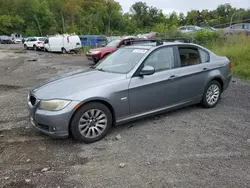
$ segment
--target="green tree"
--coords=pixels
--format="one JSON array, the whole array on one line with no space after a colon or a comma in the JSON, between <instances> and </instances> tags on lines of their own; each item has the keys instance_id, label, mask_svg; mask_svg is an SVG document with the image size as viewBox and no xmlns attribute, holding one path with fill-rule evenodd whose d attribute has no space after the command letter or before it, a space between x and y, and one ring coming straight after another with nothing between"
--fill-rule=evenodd
<instances>
[{"instance_id":1,"label":"green tree","mask_svg":"<svg viewBox=\"0 0 250 188\"><path fill-rule=\"evenodd\" d=\"M7 34L17 32L22 28L24 24L24 20L21 17L17 16L1 15L0 18L0 33L5 34Z\"/></svg>"}]
</instances>

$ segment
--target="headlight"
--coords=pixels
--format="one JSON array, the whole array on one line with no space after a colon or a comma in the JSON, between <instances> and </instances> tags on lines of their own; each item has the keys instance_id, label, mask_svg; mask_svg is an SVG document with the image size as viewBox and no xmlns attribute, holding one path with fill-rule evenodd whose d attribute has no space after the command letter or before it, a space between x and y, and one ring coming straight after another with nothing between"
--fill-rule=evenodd
<instances>
[{"instance_id":1,"label":"headlight","mask_svg":"<svg viewBox=\"0 0 250 188\"><path fill-rule=\"evenodd\" d=\"M99 51L90 51L92 55L93 54L99 54L101 52Z\"/></svg>"},{"instance_id":2,"label":"headlight","mask_svg":"<svg viewBox=\"0 0 250 188\"><path fill-rule=\"evenodd\" d=\"M56 99L58 100L42 100L40 103L39 108L45 110L52 111L56 111L61 110L67 106L71 101L66 100L62 100Z\"/></svg>"}]
</instances>

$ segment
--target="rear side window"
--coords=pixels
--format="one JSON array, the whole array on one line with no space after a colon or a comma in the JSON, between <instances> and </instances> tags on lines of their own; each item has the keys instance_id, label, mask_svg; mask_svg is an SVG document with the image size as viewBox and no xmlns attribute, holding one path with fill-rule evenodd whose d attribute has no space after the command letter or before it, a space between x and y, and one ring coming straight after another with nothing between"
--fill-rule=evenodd
<instances>
[{"instance_id":1,"label":"rear side window","mask_svg":"<svg viewBox=\"0 0 250 188\"><path fill-rule=\"evenodd\" d=\"M188 30L193 30L191 31L195 30L195 27L190 26L189 28L188 26Z\"/></svg>"},{"instance_id":2,"label":"rear side window","mask_svg":"<svg viewBox=\"0 0 250 188\"><path fill-rule=\"evenodd\" d=\"M39 38L39 41L45 41L47 39L45 38Z\"/></svg>"},{"instance_id":3,"label":"rear side window","mask_svg":"<svg viewBox=\"0 0 250 188\"><path fill-rule=\"evenodd\" d=\"M199 49L201 59L201 63L205 63L210 61L210 58L209 53L203 50Z\"/></svg>"},{"instance_id":4,"label":"rear side window","mask_svg":"<svg viewBox=\"0 0 250 188\"><path fill-rule=\"evenodd\" d=\"M37 41L37 39L35 38L31 38L30 41Z\"/></svg>"},{"instance_id":5,"label":"rear side window","mask_svg":"<svg viewBox=\"0 0 250 188\"><path fill-rule=\"evenodd\" d=\"M178 48L181 62L181 67L190 66L200 64L200 57L198 49L194 47L180 47Z\"/></svg>"}]
</instances>

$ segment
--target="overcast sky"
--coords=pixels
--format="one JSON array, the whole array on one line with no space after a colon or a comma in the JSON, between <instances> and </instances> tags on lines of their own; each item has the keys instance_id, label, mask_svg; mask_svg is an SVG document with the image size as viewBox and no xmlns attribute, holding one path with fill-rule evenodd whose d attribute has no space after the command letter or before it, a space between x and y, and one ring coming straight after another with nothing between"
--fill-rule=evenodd
<instances>
[{"instance_id":1,"label":"overcast sky","mask_svg":"<svg viewBox=\"0 0 250 188\"><path fill-rule=\"evenodd\" d=\"M176 11L177 13L181 12L185 13L193 9L199 9L197 10L206 9L210 9L208 10L214 9L220 4L230 3L233 7L242 8L250 8L250 0L141 0L142 1L147 3L147 5L156 7L163 10L164 13L169 13L173 11ZM128 12L131 5L140 0L117 0L120 3L122 7L124 12Z\"/></svg>"}]
</instances>

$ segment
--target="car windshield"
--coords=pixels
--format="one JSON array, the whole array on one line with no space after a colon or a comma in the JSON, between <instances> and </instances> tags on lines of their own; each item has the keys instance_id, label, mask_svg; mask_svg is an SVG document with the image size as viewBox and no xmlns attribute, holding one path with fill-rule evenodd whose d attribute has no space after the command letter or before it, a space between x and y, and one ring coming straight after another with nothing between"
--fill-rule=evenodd
<instances>
[{"instance_id":1,"label":"car windshield","mask_svg":"<svg viewBox=\"0 0 250 188\"><path fill-rule=\"evenodd\" d=\"M107 46L108 47L115 47L121 42L120 38L119 40L114 40L110 42Z\"/></svg>"},{"instance_id":2,"label":"car windshield","mask_svg":"<svg viewBox=\"0 0 250 188\"><path fill-rule=\"evenodd\" d=\"M146 49L125 48L124 48L121 48L110 55L108 56L95 67L95 69L106 72L111 72L115 73L126 74L132 70L135 66L138 63L148 50Z\"/></svg>"}]
</instances>

